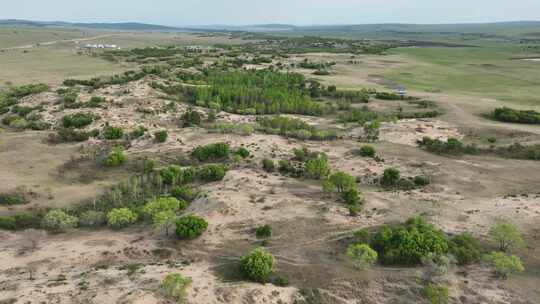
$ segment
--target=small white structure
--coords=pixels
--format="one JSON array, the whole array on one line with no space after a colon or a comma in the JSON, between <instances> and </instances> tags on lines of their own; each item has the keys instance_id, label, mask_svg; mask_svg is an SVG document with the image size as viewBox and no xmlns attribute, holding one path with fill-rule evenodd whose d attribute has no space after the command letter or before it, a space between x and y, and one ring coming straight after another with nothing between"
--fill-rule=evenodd
<instances>
[{"instance_id":1,"label":"small white structure","mask_svg":"<svg viewBox=\"0 0 540 304\"><path fill-rule=\"evenodd\" d=\"M85 48L90 49L119 49L121 48L114 44L87 44L86 43Z\"/></svg>"}]
</instances>

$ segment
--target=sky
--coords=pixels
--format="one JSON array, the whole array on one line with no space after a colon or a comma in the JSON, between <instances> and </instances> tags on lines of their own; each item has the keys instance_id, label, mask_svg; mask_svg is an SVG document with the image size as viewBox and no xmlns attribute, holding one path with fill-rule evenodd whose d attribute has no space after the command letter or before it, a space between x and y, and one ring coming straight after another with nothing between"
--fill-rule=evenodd
<instances>
[{"instance_id":1,"label":"sky","mask_svg":"<svg viewBox=\"0 0 540 304\"><path fill-rule=\"evenodd\" d=\"M302 25L392 23L455 23L533 20L540 20L540 0L356 0L92 0L88 1L66 0L0 0L0 19L23 19L47 21L96 22L142 22L173 26L226 24L231 25L265 24L274 23Z\"/></svg>"}]
</instances>

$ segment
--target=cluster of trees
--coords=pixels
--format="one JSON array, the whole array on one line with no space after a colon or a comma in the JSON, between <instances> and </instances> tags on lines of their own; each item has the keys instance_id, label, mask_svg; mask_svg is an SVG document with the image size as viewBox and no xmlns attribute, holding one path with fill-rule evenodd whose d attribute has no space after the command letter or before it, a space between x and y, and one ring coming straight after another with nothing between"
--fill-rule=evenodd
<instances>
[{"instance_id":1,"label":"cluster of trees","mask_svg":"<svg viewBox=\"0 0 540 304\"><path fill-rule=\"evenodd\" d=\"M536 111L532 110L518 110L506 107L500 107L502 108L497 108L493 111L492 115L494 119L505 122L519 123L530 124L540 124L540 113Z\"/></svg>"},{"instance_id":2,"label":"cluster of trees","mask_svg":"<svg viewBox=\"0 0 540 304\"><path fill-rule=\"evenodd\" d=\"M459 265L467 265L484 261L493 266L496 275L505 278L514 273L521 272L524 268L519 257L508 253L523 246L524 242L521 234L515 225L504 223L493 226L489 231L489 239L500 250L485 254L478 240L468 233L458 234L450 238L440 230L429 224L421 217L413 217L402 224L383 226L373 236L366 229L355 232L353 242L347 251L347 255L352 259L356 267L363 268L368 267L377 261L384 265L402 265L411 266L423 264L433 266L435 272L444 273L453 261Z\"/></svg>"},{"instance_id":3,"label":"cluster of trees","mask_svg":"<svg viewBox=\"0 0 540 304\"><path fill-rule=\"evenodd\" d=\"M309 88L305 79L301 74L276 72L266 69L262 70L233 71L205 70L203 77L206 85L192 86L179 85L175 86L165 86L154 83L154 87L159 88L169 94L182 96L187 102L217 110L223 110L229 112L241 114L277 114L281 113L315 115L321 115L328 111L328 106L322 103L311 100Z\"/></svg>"},{"instance_id":4,"label":"cluster of trees","mask_svg":"<svg viewBox=\"0 0 540 304\"><path fill-rule=\"evenodd\" d=\"M305 140L336 140L339 136L338 132L334 130L320 130L299 119L282 116L276 116L272 117L257 117L258 129L261 131L268 134L278 134L286 137L290 137Z\"/></svg>"},{"instance_id":5,"label":"cluster of trees","mask_svg":"<svg viewBox=\"0 0 540 304\"><path fill-rule=\"evenodd\" d=\"M381 186L387 189L391 189L410 190L420 187L426 186L430 184L430 178L424 175L418 175L414 177L410 177L406 178L401 176L401 172L396 168L386 168L381 176L378 181Z\"/></svg>"}]
</instances>

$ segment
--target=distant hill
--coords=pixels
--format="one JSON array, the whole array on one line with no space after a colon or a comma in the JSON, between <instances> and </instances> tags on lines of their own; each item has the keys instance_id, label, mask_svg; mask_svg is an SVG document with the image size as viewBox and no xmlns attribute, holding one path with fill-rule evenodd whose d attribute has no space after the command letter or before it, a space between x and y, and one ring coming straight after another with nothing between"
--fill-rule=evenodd
<instances>
[{"instance_id":1,"label":"distant hill","mask_svg":"<svg viewBox=\"0 0 540 304\"><path fill-rule=\"evenodd\" d=\"M484 23L450 24L403 24L397 23L375 24L339 25L323 25L301 26L286 24L261 24L236 26L226 25L210 25L187 27L175 27L134 22L112 23L75 23L56 21L36 21L9 19L0 21L0 26L62 27L66 27L103 30L132 31L171 31L194 32L259 32L301 35L322 35L351 37L406 39L416 35L427 35L434 34L438 35L477 34L499 36L531 36L536 37L540 36L540 21L527 21Z\"/></svg>"},{"instance_id":2,"label":"distant hill","mask_svg":"<svg viewBox=\"0 0 540 304\"><path fill-rule=\"evenodd\" d=\"M75 23L55 21L35 21L23 20L9 19L7 20L0 20L0 26L20 26L43 27L65 27L84 28L91 29L112 30L135 31L175 31L182 30L179 28L159 25L140 23L133 22L115 23Z\"/></svg>"}]
</instances>

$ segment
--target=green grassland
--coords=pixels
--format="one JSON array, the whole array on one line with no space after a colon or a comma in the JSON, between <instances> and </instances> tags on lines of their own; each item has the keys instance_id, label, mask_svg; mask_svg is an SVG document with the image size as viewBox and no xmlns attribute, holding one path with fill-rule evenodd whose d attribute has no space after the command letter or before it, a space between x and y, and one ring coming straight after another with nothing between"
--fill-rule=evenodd
<instances>
[{"instance_id":1,"label":"green grassland","mask_svg":"<svg viewBox=\"0 0 540 304\"><path fill-rule=\"evenodd\" d=\"M130 66L111 63L100 58L96 58L85 55L79 55L72 45L57 45L53 47L43 47L21 50L11 50L0 53L0 88L10 83L17 85L41 82L49 84L58 84L67 78L86 78L117 73L128 69Z\"/></svg>"},{"instance_id":2,"label":"green grassland","mask_svg":"<svg viewBox=\"0 0 540 304\"><path fill-rule=\"evenodd\" d=\"M386 78L412 89L422 91L474 95L493 98L507 102L524 105L540 106L540 62L514 60L515 57L533 57L537 55L516 44L486 44L476 47L464 48L429 47L423 48L401 48L390 50L390 54L402 56L409 64L395 70L390 70L383 74Z\"/></svg>"},{"instance_id":3,"label":"green grassland","mask_svg":"<svg viewBox=\"0 0 540 304\"><path fill-rule=\"evenodd\" d=\"M60 40L77 39L88 37L94 35L94 33L75 29L53 29L43 28L21 27L11 28L13 27L0 27L0 49L16 47L26 45Z\"/></svg>"}]
</instances>

